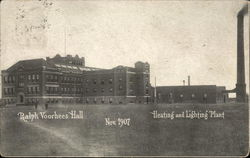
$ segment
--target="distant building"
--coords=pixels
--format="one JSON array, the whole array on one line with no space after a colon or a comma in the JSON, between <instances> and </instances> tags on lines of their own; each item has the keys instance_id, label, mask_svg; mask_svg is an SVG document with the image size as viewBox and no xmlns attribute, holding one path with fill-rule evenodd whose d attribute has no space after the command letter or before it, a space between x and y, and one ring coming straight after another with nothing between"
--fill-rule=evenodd
<instances>
[{"instance_id":1,"label":"distant building","mask_svg":"<svg viewBox=\"0 0 250 158\"><path fill-rule=\"evenodd\" d=\"M223 103L227 102L228 98L228 94L223 92L227 89L225 87L213 85L189 85L187 86L162 86L156 87L156 99L158 103Z\"/></svg>"},{"instance_id":2,"label":"distant building","mask_svg":"<svg viewBox=\"0 0 250 158\"><path fill-rule=\"evenodd\" d=\"M70 55L63 57L57 55L53 58L46 57L46 60L42 59L24 60L18 62L6 70L2 71L2 97L5 104L22 104L51 103L49 104L58 103L85 103L89 104L102 103L118 104L129 103L148 103L151 101L150 88L150 66L148 63L136 62L134 67L118 66L112 69L104 69L89 67L85 67L85 59L77 56L73 57Z\"/></svg>"}]
</instances>

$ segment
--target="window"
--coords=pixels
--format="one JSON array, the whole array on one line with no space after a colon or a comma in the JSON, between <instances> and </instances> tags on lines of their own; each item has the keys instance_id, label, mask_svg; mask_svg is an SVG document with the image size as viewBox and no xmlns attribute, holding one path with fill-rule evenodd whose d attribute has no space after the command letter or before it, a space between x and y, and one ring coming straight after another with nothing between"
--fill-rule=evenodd
<instances>
[{"instance_id":1,"label":"window","mask_svg":"<svg viewBox=\"0 0 250 158\"><path fill-rule=\"evenodd\" d=\"M112 103L113 99L111 98L109 98L109 103Z\"/></svg>"},{"instance_id":2,"label":"window","mask_svg":"<svg viewBox=\"0 0 250 158\"><path fill-rule=\"evenodd\" d=\"M207 98L207 94L205 93L203 97L206 98Z\"/></svg>"},{"instance_id":3,"label":"window","mask_svg":"<svg viewBox=\"0 0 250 158\"><path fill-rule=\"evenodd\" d=\"M111 78L110 80L109 78L109 82L111 85L113 80Z\"/></svg>"},{"instance_id":4,"label":"window","mask_svg":"<svg viewBox=\"0 0 250 158\"><path fill-rule=\"evenodd\" d=\"M93 84L96 84L98 82L95 80L93 80Z\"/></svg>"},{"instance_id":5,"label":"window","mask_svg":"<svg viewBox=\"0 0 250 158\"><path fill-rule=\"evenodd\" d=\"M129 82L133 82L134 81L133 77L130 77L129 80Z\"/></svg>"},{"instance_id":6,"label":"window","mask_svg":"<svg viewBox=\"0 0 250 158\"><path fill-rule=\"evenodd\" d=\"M113 88L110 88L109 91L112 92L113 92Z\"/></svg>"},{"instance_id":7,"label":"window","mask_svg":"<svg viewBox=\"0 0 250 158\"><path fill-rule=\"evenodd\" d=\"M10 82L12 82L12 79L10 75L8 78L9 83Z\"/></svg>"},{"instance_id":8,"label":"window","mask_svg":"<svg viewBox=\"0 0 250 158\"><path fill-rule=\"evenodd\" d=\"M20 75L19 78L20 79L22 80L26 78L25 77L24 75Z\"/></svg>"},{"instance_id":9,"label":"window","mask_svg":"<svg viewBox=\"0 0 250 158\"><path fill-rule=\"evenodd\" d=\"M180 98L183 98L185 96L182 94L180 94Z\"/></svg>"},{"instance_id":10,"label":"window","mask_svg":"<svg viewBox=\"0 0 250 158\"><path fill-rule=\"evenodd\" d=\"M12 93L11 92L11 89L9 87L8 89L8 94Z\"/></svg>"},{"instance_id":11,"label":"window","mask_svg":"<svg viewBox=\"0 0 250 158\"><path fill-rule=\"evenodd\" d=\"M28 75L28 80L31 80L31 75Z\"/></svg>"},{"instance_id":12,"label":"window","mask_svg":"<svg viewBox=\"0 0 250 158\"><path fill-rule=\"evenodd\" d=\"M119 89L122 90L123 86L122 88L122 85L119 85Z\"/></svg>"},{"instance_id":13,"label":"window","mask_svg":"<svg viewBox=\"0 0 250 158\"><path fill-rule=\"evenodd\" d=\"M86 90L86 93L90 92L89 91L88 87Z\"/></svg>"},{"instance_id":14,"label":"window","mask_svg":"<svg viewBox=\"0 0 250 158\"><path fill-rule=\"evenodd\" d=\"M35 80L35 75L33 73L32 78L32 80Z\"/></svg>"},{"instance_id":15,"label":"window","mask_svg":"<svg viewBox=\"0 0 250 158\"><path fill-rule=\"evenodd\" d=\"M4 88L4 93L7 94L8 94L8 89L6 88Z\"/></svg>"},{"instance_id":16,"label":"window","mask_svg":"<svg viewBox=\"0 0 250 158\"><path fill-rule=\"evenodd\" d=\"M147 96L149 94L149 90L147 89L145 93L146 93Z\"/></svg>"},{"instance_id":17,"label":"window","mask_svg":"<svg viewBox=\"0 0 250 158\"><path fill-rule=\"evenodd\" d=\"M194 98L195 98L195 94L192 94L191 97Z\"/></svg>"},{"instance_id":18,"label":"window","mask_svg":"<svg viewBox=\"0 0 250 158\"><path fill-rule=\"evenodd\" d=\"M6 75L4 78L5 83L9 82L8 81L8 77Z\"/></svg>"},{"instance_id":19,"label":"window","mask_svg":"<svg viewBox=\"0 0 250 158\"><path fill-rule=\"evenodd\" d=\"M19 82L19 87L23 87L24 85L24 83L23 82Z\"/></svg>"},{"instance_id":20,"label":"window","mask_svg":"<svg viewBox=\"0 0 250 158\"><path fill-rule=\"evenodd\" d=\"M101 84L104 84L105 83L103 79L101 82Z\"/></svg>"},{"instance_id":21,"label":"window","mask_svg":"<svg viewBox=\"0 0 250 158\"><path fill-rule=\"evenodd\" d=\"M172 98L173 94L171 92L169 95L169 98Z\"/></svg>"},{"instance_id":22,"label":"window","mask_svg":"<svg viewBox=\"0 0 250 158\"><path fill-rule=\"evenodd\" d=\"M15 76L13 76L13 82L15 82Z\"/></svg>"},{"instance_id":23,"label":"window","mask_svg":"<svg viewBox=\"0 0 250 158\"><path fill-rule=\"evenodd\" d=\"M119 81L122 81L122 78L119 78Z\"/></svg>"},{"instance_id":24,"label":"window","mask_svg":"<svg viewBox=\"0 0 250 158\"><path fill-rule=\"evenodd\" d=\"M39 90L39 87L36 86L35 89L36 94Z\"/></svg>"},{"instance_id":25,"label":"window","mask_svg":"<svg viewBox=\"0 0 250 158\"><path fill-rule=\"evenodd\" d=\"M93 92L97 92L97 89L95 88L94 87Z\"/></svg>"},{"instance_id":26,"label":"window","mask_svg":"<svg viewBox=\"0 0 250 158\"><path fill-rule=\"evenodd\" d=\"M101 92L104 92L104 88L103 89L102 87Z\"/></svg>"}]
</instances>

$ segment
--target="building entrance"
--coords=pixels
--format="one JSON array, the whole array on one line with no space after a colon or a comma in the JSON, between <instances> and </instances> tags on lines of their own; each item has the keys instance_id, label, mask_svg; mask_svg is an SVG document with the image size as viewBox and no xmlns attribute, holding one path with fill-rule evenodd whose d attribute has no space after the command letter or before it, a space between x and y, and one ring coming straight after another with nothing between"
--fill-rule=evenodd
<instances>
[{"instance_id":1,"label":"building entrance","mask_svg":"<svg viewBox=\"0 0 250 158\"><path fill-rule=\"evenodd\" d=\"M18 104L24 104L24 95L25 94L21 93L19 95L18 93L18 98L17 101L18 99Z\"/></svg>"}]
</instances>

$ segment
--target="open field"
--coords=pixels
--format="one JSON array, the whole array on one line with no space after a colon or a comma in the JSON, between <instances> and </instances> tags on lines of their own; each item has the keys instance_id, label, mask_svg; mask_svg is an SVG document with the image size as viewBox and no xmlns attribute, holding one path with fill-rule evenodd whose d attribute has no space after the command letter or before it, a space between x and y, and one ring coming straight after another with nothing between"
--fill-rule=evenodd
<instances>
[{"instance_id":1,"label":"open field","mask_svg":"<svg viewBox=\"0 0 250 158\"><path fill-rule=\"evenodd\" d=\"M58 112L56 113L65 113L72 110L82 110L84 113L84 119L74 120L70 119L62 120L47 120L39 119L32 122L25 122L19 119L16 113L21 112L46 111L42 109L35 110L34 107L7 107L1 108L1 154L8 156L26 156L31 155L46 156L50 155L59 156L143 156L155 156L160 155L173 156L184 155L189 156L194 155L198 156L207 155L231 155L233 156L246 155L248 151L248 109L247 104L231 104L211 105L191 104L151 105L145 105L130 104L126 105L76 105L56 107L49 107L48 113ZM208 110L214 110L225 113L225 118L195 119L180 118L176 119L153 119L151 112L155 110L162 112L168 112L175 111L175 113L181 112L187 110L203 111ZM131 118L130 126L105 126L105 120L108 116L110 119L125 118Z\"/></svg>"}]
</instances>

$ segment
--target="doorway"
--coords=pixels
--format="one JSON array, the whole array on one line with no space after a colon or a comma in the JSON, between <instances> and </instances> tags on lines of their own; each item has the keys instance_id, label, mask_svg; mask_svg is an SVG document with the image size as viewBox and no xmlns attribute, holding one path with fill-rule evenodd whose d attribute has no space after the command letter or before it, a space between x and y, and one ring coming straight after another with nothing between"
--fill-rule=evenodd
<instances>
[{"instance_id":1,"label":"doorway","mask_svg":"<svg viewBox=\"0 0 250 158\"><path fill-rule=\"evenodd\" d=\"M22 93L20 94L18 94L18 103L20 104L24 104L24 94Z\"/></svg>"}]
</instances>

